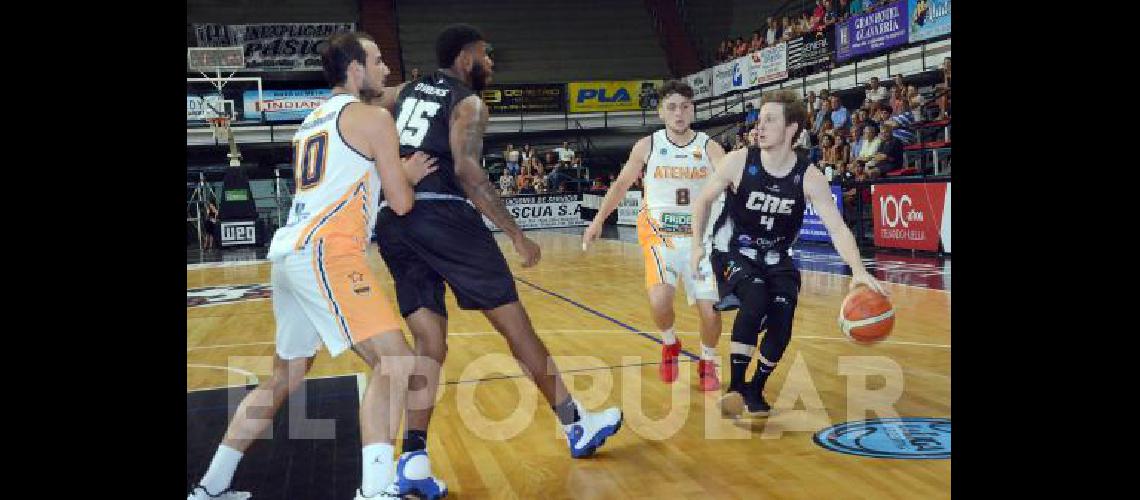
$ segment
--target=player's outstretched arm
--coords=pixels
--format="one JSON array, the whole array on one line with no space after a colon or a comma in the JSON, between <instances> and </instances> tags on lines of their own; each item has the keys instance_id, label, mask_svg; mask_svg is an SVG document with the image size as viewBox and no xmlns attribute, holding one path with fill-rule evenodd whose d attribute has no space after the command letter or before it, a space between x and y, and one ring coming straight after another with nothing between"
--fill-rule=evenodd
<instances>
[{"instance_id":1,"label":"player's outstretched arm","mask_svg":"<svg viewBox=\"0 0 1140 500\"><path fill-rule=\"evenodd\" d=\"M869 274L864 267L853 235L843 220L831 195L829 185L823 174L814 168L809 168L805 174L804 183L805 200L811 204L829 233L835 248L846 264L851 267L853 276L852 287L860 283L883 295L889 295L879 282Z\"/></svg>"},{"instance_id":2,"label":"player's outstretched arm","mask_svg":"<svg viewBox=\"0 0 1140 500\"><path fill-rule=\"evenodd\" d=\"M651 139L647 136L640 139L631 150L629 157L618 176L608 190L593 220L583 234L583 250L587 249L589 244L599 236L604 222L624 198L630 187L636 180L644 168L649 151Z\"/></svg>"},{"instance_id":3,"label":"player's outstretched arm","mask_svg":"<svg viewBox=\"0 0 1140 500\"><path fill-rule=\"evenodd\" d=\"M497 188L491 183L481 165L484 132L489 118L486 106L478 96L472 95L462 100L456 107L451 116L449 141L459 183L476 208L509 236L516 249L523 258L523 266L528 267L537 263L540 258L540 248L532 241L526 238L512 216L507 210L499 195Z\"/></svg>"}]
</instances>

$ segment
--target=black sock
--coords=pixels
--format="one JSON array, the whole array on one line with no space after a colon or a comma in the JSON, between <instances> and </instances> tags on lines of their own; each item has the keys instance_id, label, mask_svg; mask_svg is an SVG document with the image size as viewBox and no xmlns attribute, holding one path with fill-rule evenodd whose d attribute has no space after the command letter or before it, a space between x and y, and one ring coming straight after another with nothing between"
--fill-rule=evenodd
<instances>
[{"instance_id":1,"label":"black sock","mask_svg":"<svg viewBox=\"0 0 1140 500\"><path fill-rule=\"evenodd\" d=\"M730 376L728 392L741 392L745 382L745 373L751 361L751 356L734 353L730 355Z\"/></svg>"},{"instance_id":2,"label":"black sock","mask_svg":"<svg viewBox=\"0 0 1140 500\"><path fill-rule=\"evenodd\" d=\"M426 450L426 442L427 430L407 430L402 445L402 453L405 453L422 450Z\"/></svg>"},{"instance_id":3,"label":"black sock","mask_svg":"<svg viewBox=\"0 0 1140 500\"><path fill-rule=\"evenodd\" d=\"M775 367L769 367L762 363L758 363L757 369L749 383L750 389L757 394L761 394L768 379Z\"/></svg>"},{"instance_id":4,"label":"black sock","mask_svg":"<svg viewBox=\"0 0 1140 500\"><path fill-rule=\"evenodd\" d=\"M578 421L580 417L577 406L574 402L573 398L567 397L564 402L557 405L552 408L557 416L562 425L569 425Z\"/></svg>"}]
</instances>

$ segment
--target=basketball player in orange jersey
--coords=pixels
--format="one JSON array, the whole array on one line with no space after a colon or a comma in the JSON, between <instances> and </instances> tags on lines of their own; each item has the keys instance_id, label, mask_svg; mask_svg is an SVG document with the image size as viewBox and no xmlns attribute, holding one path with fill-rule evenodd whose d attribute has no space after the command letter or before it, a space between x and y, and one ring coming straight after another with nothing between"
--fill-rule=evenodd
<instances>
[{"instance_id":1,"label":"basketball player in orange jersey","mask_svg":"<svg viewBox=\"0 0 1140 500\"><path fill-rule=\"evenodd\" d=\"M286 225L275 231L268 254L272 264L273 306L276 329L273 375L242 400L204 477L189 495L188 500L220 499L235 500L249 498L251 494L228 489L244 450L268 427L281 404L303 381L322 342L334 358L350 348L371 367L371 376L359 407L363 448L363 478L355 499L380 498L388 488L395 488L394 440L404 408L408 375L414 370L414 356L401 331L399 321L365 260L366 250L377 216L377 199L382 191L392 211L406 215L414 204L413 184L435 169L418 160L401 167L394 121L389 112L360 102L361 95L379 91L388 72L375 42L364 33L343 33L332 36L321 55L325 74L334 94L306 118L294 136L296 191Z\"/></svg>"},{"instance_id":2,"label":"basketball player in orange jersey","mask_svg":"<svg viewBox=\"0 0 1140 500\"><path fill-rule=\"evenodd\" d=\"M733 325L729 387L719 403L726 416L740 416L746 409L749 416L767 416L771 408L763 396L764 385L790 342L791 329L800 286L800 273L793 260L791 248L798 236L807 202L811 203L825 226L839 255L852 270L852 288L860 283L885 296L883 288L864 268L853 236L841 218L824 175L791 148L806 122L805 105L794 92L778 91L763 95L756 128L756 145L726 154L693 204L693 231L703 235L712 205L728 190L721 215L714 226L711 261L717 276L721 310L740 308ZM745 384L743 380L763 322L767 330L759 349L758 367L751 381ZM708 272L696 266L705 258L706 246L694 244L691 248L690 269L697 273Z\"/></svg>"},{"instance_id":3,"label":"basketball player in orange jersey","mask_svg":"<svg viewBox=\"0 0 1140 500\"><path fill-rule=\"evenodd\" d=\"M666 127L635 142L627 162L606 194L595 217L583 234L583 250L599 236L605 220L624 198L628 189L645 168L642 204L637 223L638 239L643 251L647 289L652 317L662 336L662 360L658 373L663 382L673 383L677 376L681 344L674 332L674 299L677 283L683 280L688 304L696 303L699 314L702 350L698 364L699 386L702 391L714 391L720 388L716 370L716 348L721 332L721 313L713 308L718 296L712 275L697 279L688 270L689 247L695 242L691 226L691 200L704 186L715 165L725 154L723 148L704 133L690 129L695 116L691 87L682 81L669 81L662 86L658 113ZM710 264L706 260L700 263L706 270Z\"/></svg>"}]
</instances>

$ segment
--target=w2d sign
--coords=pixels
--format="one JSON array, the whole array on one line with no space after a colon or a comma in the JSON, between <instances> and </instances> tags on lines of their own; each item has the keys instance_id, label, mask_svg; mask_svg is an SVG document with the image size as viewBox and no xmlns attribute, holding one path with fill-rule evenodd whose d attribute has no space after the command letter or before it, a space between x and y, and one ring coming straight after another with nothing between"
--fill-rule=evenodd
<instances>
[{"instance_id":1,"label":"w2d sign","mask_svg":"<svg viewBox=\"0 0 1140 500\"><path fill-rule=\"evenodd\" d=\"M257 230L255 220L248 221L232 221L220 223L221 242L221 246L257 245L258 243L256 234Z\"/></svg>"},{"instance_id":2,"label":"w2d sign","mask_svg":"<svg viewBox=\"0 0 1140 500\"><path fill-rule=\"evenodd\" d=\"M826 228L812 205L808 203L804 213L804 217L799 236L799 240L813 241L830 242L831 238ZM841 216L843 212L842 195L843 197L842 187L837 185L830 186L832 198Z\"/></svg>"}]
</instances>

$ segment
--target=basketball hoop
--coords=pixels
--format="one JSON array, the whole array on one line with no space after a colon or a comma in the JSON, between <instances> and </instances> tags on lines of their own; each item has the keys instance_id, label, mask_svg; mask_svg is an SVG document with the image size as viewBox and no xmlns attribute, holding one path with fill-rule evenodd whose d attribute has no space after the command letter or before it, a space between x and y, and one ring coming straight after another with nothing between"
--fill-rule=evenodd
<instances>
[{"instance_id":1,"label":"basketball hoop","mask_svg":"<svg viewBox=\"0 0 1140 500\"><path fill-rule=\"evenodd\" d=\"M221 141L228 142L230 135L230 118L225 116L219 116L206 118L210 124L214 136L216 140Z\"/></svg>"}]
</instances>

